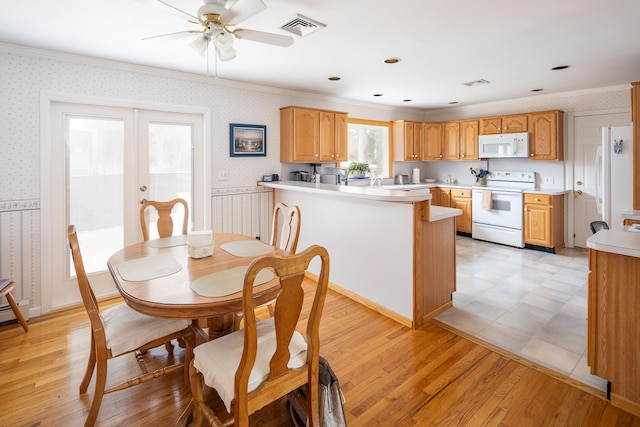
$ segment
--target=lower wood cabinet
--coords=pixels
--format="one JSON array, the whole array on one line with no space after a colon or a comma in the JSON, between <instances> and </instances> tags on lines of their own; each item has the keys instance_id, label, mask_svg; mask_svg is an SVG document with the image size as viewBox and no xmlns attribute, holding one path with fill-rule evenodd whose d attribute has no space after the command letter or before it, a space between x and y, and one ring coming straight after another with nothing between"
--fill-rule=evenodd
<instances>
[{"instance_id":1,"label":"lower wood cabinet","mask_svg":"<svg viewBox=\"0 0 640 427\"><path fill-rule=\"evenodd\" d=\"M564 195L524 194L524 240L525 244L539 246L550 249L554 253L559 251L564 248Z\"/></svg>"},{"instance_id":2,"label":"lower wood cabinet","mask_svg":"<svg viewBox=\"0 0 640 427\"><path fill-rule=\"evenodd\" d=\"M587 314L587 361L592 373L610 382L610 395L612 404L636 415L640 416L640 339L640 322L638 322L638 308L640 304L640 258L636 257L592 249L589 249L588 309Z\"/></svg>"},{"instance_id":3,"label":"lower wood cabinet","mask_svg":"<svg viewBox=\"0 0 640 427\"><path fill-rule=\"evenodd\" d=\"M456 217L456 232L471 233L472 229L472 189L466 189L450 188L442 187L438 187L436 188L431 188L430 190L432 197L431 204L433 205L461 209L462 211L462 215Z\"/></svg>"}]
</instances>

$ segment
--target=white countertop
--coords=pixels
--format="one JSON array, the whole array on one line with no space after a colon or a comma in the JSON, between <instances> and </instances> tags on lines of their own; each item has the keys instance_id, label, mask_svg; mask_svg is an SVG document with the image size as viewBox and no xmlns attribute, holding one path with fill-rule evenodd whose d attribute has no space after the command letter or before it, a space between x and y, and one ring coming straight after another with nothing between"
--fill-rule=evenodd
<instances>
[{"instance_id":1,"label":"white countertop","mask_svg":"<svg viewBox=\"0 0 640 427\"><path fill-rule=\"evenodd\" d=\"M587 247L600 251L635 257L640 257L640 232L617 230L601 230L587 239Z\"/></svg>"},{"instance_id":2,"label":"white countertop","mask_svg":"<svg viewBox=\"0 0 640 427\"><path fill-rule=\"evenodd\" d=\"M427 200L431 200L432 197L429 191L407 191L391 189L384 186L357 186L326 184L320 184L298 181L280 181L276 182L260 182L259 185L270 188L336 196L340 196L390 202L399 202L403 203L412 202L419 202Z\"/></svg>"},{"instance_id":3,"label":"white countertop","mask_svg":"<svg viewBox=\"0 0 640 427\"><path fill-rule=\"evenodd\" d=\"M430 208L430 215L429 222L433 222L453 217L461 215L463 213L461 209L444 207L431 205Z\"/></svg>"},{"instance_id":4,"label":"white countertop","mask_svg":"<svg viewBox=\"0 0 640 427\"><path fill-rule=\"evenodd\" d=\"M632 210L628 211L624 211L621 215L623 220L626 219L636 220L640 220L640 210Z\"/></svg>"}]
</instances>

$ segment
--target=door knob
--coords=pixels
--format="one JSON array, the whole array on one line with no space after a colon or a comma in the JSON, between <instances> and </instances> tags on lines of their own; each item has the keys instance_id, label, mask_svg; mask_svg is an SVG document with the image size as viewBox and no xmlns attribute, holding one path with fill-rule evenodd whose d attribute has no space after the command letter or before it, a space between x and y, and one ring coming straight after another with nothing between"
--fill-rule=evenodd
<instances>
[{"instance_id":1,"label":"door knob","mask_svg":"<svg viewBox=\"0 0 640 427\"><path fill-rule=\"evenodd\" d=\"M144 198L140 200L140 203L141 205L147 202L147 200L148 199Z\"/></svg>"},{"instance_id":2,"label":"door knob","mask_svg":"<svg viewBox=\"0 0 640 427\"><path fill-rule=\"evenodd\" d=\"M576 194L581 195L582 194L582 190L578 190L577 189Z\"/></svg>"},{"instance_id":3,"label":"door knob","mask_svg":"<svg viewBox=\"0 0 640 427\"><path fill-rule=\"evenodd\" d=\"M142 192L145 192L147 190L147 186L146 185L142 185L140 188L141 193Z\"/></svg>"},{"instance_id":4,"label":"door knob","mask_svg":"<svg viewBox=\"0 0 640 427\"><path fill-rule=\"evenodd\" d=\"M577 181L576 184L577 185L581 186L582 184L583 186L583 182L581 181Z\"/></svg>"}]
</instances>

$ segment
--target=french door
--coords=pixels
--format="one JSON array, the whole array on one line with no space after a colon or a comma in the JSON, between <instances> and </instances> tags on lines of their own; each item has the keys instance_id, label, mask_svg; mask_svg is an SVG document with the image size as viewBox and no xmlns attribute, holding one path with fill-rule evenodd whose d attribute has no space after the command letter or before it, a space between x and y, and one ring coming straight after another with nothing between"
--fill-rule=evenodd
<instances>
[{"instance_id":1,"label":"french door","mask_svg":"<svg viewBox=\"0 0 640 427\"><path fill-rule=\"evenodd\" d=\"M206 179L201 162L195 160L203 158L203 115L195 114L53 102L51 106L51 161L50 165L51 189L51 273L50 308L54 309L80 303L75 273L66 241L67 224L76 225L84 263L95 293L99 297L117 293L106 264L109 257L123 247L142 240L139 218L139 206L145 200L168 200L179 197L185 199L190 208L190 229L203 229L206 215L200 214L207 206L202 188ZM180 233L180 227L176 227L175 233Z\"/></svg>"}]
</instances>

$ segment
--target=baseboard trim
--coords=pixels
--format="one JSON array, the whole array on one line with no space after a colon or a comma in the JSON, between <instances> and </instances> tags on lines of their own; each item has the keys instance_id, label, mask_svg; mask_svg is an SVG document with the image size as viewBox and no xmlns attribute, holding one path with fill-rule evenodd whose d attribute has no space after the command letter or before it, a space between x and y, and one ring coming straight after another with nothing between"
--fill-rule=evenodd
<instances>
[{"instance_id":1,"label":"baseboard trim","mask_svg":"<svg viewBox=\"0 0 640 427\"><path fill-rule=\"evenodd\" d=\"M636 416L640 416L640 404L639 404L619 395L615 393L611 393L611 404Z\"/></svg>"},{"instance_id":2,"label":"baseboard trim","mask_svg":"<svg viewBox=\"0 0 640 427\"><path fill-rule=\"evenodd\" d=\"M333 283L329 282L329 289L330 289L360 304L401 324L410 328L413 328L413 321L389 309L367 299L351 291L341 287ZM307 271L305 275L312 280L316 281L318 280L318 276Z\"/></svg>"}]
</instances>

